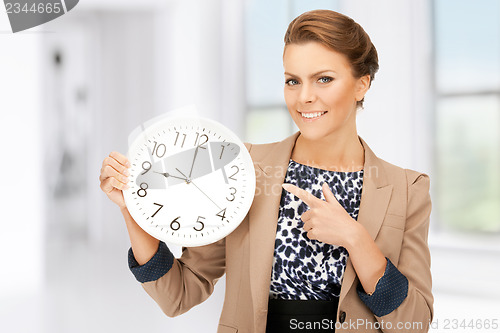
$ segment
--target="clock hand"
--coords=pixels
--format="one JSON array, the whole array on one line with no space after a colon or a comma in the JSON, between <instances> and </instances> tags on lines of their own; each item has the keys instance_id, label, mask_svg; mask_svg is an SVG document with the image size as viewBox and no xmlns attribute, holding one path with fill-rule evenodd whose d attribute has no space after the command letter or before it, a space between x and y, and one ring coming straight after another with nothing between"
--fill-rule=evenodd
<instances>
[{"instance_id":1,"label":"clock hand","mask_svg":"<svg viewBox=\"0 0 500 333\"><path fill-rule=\"evenodd\" d=\"M175 176L168 174L170 173L164 172L164 173L153 171L153 172L163 175L165 177L170 177L179 179L187 181L187 179L185 178Z\"/></svg>"},{"instance_id":2,"label":"clock hand","mask_svg":"<svg viewBox=\"0 0 500 333\"><path fill-rule=\"evenodd\" d=\"M204 192L192 181L190 182L201 192L211 201L215 204L218 209L222 210L208 195Z\"/></svg>"},{"instance_id":3,"label":"clock hand","mask_svg":"<svg viewBox=\"0 0 500 333\"><path fill-rule=\"evenodd\" d=\"M222 210L211 198L196 185L192 180L187 178L180 170L176 168L176 170L180 173L185 177L186 177L186 181L187 183L191 183L203 194L211 201L215 204L217 208Z\"/></svg>"},{"instance_id":4,"label":"clock hand","mask_svg":"<svg viewBox=\"0 0 500 333\"><path fill-rule=\"evenodd\" d=\"M181 175L185 177L184 180L186 180L188 183L192 181L187 177L177 168L175 168Z\"/></svg>"},{"instance_id":5,"label":"clock hand","mask_svg":"<svg viewBox=\"0 0 500 333\"><path fill-rule=\"evenodd\" d=\"M198 145L195 150L194 157L192 162L191 169L189 174L189 178L191 178L192 173L194 165L197 155L199 147Z\"/></svg>"}]
</instances>

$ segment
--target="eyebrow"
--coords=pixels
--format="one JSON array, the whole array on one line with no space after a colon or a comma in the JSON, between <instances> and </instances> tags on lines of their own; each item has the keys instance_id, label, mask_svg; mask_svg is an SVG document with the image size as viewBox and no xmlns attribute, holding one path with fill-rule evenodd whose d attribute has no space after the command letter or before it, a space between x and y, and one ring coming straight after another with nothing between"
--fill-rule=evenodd
<instances>
[{"instance_id":1,"label":"eyebrow","mask_svg":"<svg viewBox=\"0 0 500 333\"><path fill-rule=\"evenodd\" d=\"M327 72L337 73L335 71L331 70L323 70L321 71L320 71L310 75L309 77L311 78ZM289 73L285 71L284 74L287 75L294 77L298 77L298 75L296 75Z\"/></svg>"}]
</instances>

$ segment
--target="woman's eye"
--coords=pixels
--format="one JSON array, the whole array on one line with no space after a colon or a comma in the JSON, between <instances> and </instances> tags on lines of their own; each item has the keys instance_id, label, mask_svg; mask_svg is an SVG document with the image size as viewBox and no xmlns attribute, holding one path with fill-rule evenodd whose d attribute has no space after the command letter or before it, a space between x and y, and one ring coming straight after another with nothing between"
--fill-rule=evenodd
<instances>
[{"instance_id":1,"label":"woman's eye","mask_svg":"<svg viewBox=\"0 0 500 333\"><path fill-rule=\"evenodd\" d=\"M291 86L298 84L298 81L294 79L289 79L285 81L285 84Z\"/></svg>"},{"instance_id":2,"label":"woman's eye","mask_svg":"<svg viewBox=\"0 0 500 333\"><path fill-rule=\"evenodd\" d=\"M323 77L319 78L319 81L322 83L328 83L332 81L334 79L331 77Z\"/></svg>"}]
</instances>

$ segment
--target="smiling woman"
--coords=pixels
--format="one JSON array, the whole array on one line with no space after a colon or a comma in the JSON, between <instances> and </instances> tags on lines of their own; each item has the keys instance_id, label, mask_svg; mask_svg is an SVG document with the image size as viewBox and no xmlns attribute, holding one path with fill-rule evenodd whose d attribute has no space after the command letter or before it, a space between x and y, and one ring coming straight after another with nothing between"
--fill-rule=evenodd
<instances>
[{"instance_id":1,"label":"smiling woman","mask_svg":"<svg viewBox=\"0 0 500 333\"><path fill-rule=\"evenodd\" d=\"M360 78L354 77L347 57L317 42L312 41L301 44L291 44L286 46L283 60L286 79L284 93L286 104L292 118L299 128L302 135L298 138L294 159L299 159L303 162L308 161L313 164L325 165L326 162L343 170L362 169L362 145L357 141L356 128L356 107L361 104L370 83L370 75L365 75ZM332 151L332 155L324 153L328 150L317 144L322 141L340 142L350 138L356 145L341 153ZM308 154L300 153L303 144L313 149L307 149ZM332 157L344 159L332 162Z\"/></svg>"},{"instance_id":2,"label":"smiling woman","mask_svg":"<svg viewBox=\"0 0 500 333\"><path fill-rule=\"evenodd\" d=\"M285 42L284 56L289 45L298 45L311 42L315 42L331 51L336 51L338 56L345 57L346 61L337 64L350 72L354 78L360 78L368 74L369 78L368 86L374 80L375 74L379 69L377 52L368 35L355 21L343 15L341 16L334 11L311 11L308 16L302 15L293 20L290 24L284 38ZM357 102L357 105L362 107L365 96Z\"/></svg>"},{"instance_id":3,"label":"smiling woman","mask_svg":"<svg viewBox=\"0 0 500 333\"><path fill-rule=\"evenodd\" d=\"M320 165L330 164L330 168L346 170L355 170L362 169L362 149L357 139L356 122L356 110L363 107L364 96L369 88L379 67L377 52L369 37L361 27L351 19L332 11L315 11L300 16L291 22L284 38L285 44L283 55L283 63L285 71L285 84L284 95L288 110L302 134L299 138L292 158L303 162ZM344 152L334 151L318 144L318 139L327 135L332 142L351 141L350 146L343 144L348 150ZM308 155L299 153L302 142L307 147ZM331 150L331 154L325 153Z\"/></svg>"},{"instance_id":4,"label":"smiling woman","mask_svg":"<svg viewBox=\"0 0 500 333\"><path fill-rule=\"evenodd\" d=\"M291 22L286 33L283 60L285 72L285 99L288 110L299 131L281 142L247 145L256 170L256 191L250 210L236 230L220 241L205 246L184 248L180 258L175 258L166 245L143 231L132 218L124 202L121 190L126 187L128 162L125 156L114 152L104 161L101 173L101 189L120 207L127 225L132 245L129 255L130 269L144 288L168 316L177 316L206 300L220 277L226 273L226 294L217 332L293 332L296 328L292 323L311 323L312 331L363 332L394 332L411 324L414 332L426 332L433 315L433 297L431 291L430 256L427 240L431 207L428 175L419 172L398 167L378 158L358 135L356 127L356 111L360 107L378 69L377 52L364 30L349 17L329 10L314 10L301 15Z\"/></svg>"},{"instance_id":5,"label":"smiling woman","mask_svg":"<svg viewBox=\"0 0 500 333\"><path fill-rule=\"evenodd\" d=\"M343 325L348 312L350 321L361 319L377 323L380 317L389 322L403 321L420 323L420 331L425 331L432 316L432 296L430 292L429 250L426 243L430 205L427 176L393 166L377 158L358 135L356 128L356 111L363 106L364 98L378 69L377 51L364 30L350 18L332 11L319 10L304 13L291 22L285 35L283 62L285 73L284 96L289 113L300 131L292 148L289 166L283 186L288 193L283 193L278 224L268 317L267 332L286 331L298 313L309 313L306 317L312 321L327 319ZM414 237L403 233L414 222L401 218L408 215L410 201L402 202L411 185L419 183L419 229L417 253L401 246ZM381 226L374 217L376 201L370 187L381 180L378 187L390 185L392 190L386 192L394 198L386 198L383 206L388 208ZM359 284L356 298L348 291L354 271ZM418 257L422 270L405 271L405 266ZM401 215L396 226L389 217L391 208ZM399 245L390 249L387 243L396 240ZM392 331L388 329L375 326L375 331ZM372 331L366 327L358 327L356 331ZM372 215L368 221L365 215L370 209ZM298 218L299 222L290 224L288 220ZM414 284L426 281L416 290ZM374 318L363 312L368 308ZM387 232L385 226L391 226L391 233ZM336 316L332 316L332 309L336 310ZM308 282L304 288L303 280Z\"/></svg>"}]
</instances>

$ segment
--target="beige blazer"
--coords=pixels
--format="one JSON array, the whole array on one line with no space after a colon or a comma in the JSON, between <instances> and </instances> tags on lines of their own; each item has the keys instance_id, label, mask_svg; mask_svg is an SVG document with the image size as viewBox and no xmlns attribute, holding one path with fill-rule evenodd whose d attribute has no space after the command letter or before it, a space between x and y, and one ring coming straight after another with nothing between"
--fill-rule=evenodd
<instances>
[{"instance_id":1,"label":"beige blazer","mask_svg":"<svg viewBox=\"0 0 500 333\"><path fill-rule=\"evenodd\" d=\"M169 317L180 315L209 297L218 279L225 273L226 277L225 298L217 332L265 333L272 264L282 186L292 151L299 132L280 142L257 145L247 145L255 165L257 180L256 194L249 213L236 230L222 240L206 246L183 249L181 258L175 259L170 271L158 280L144 283L143 287ZM337 332L426 332L433 313L433 298L431 290L430 255L427 242L431 204L429 192L429 179L427 175L395 166L378 158L360 137L365 153L363 189L357 221L365 227L383 253L409 280L408 295L402 304L391 313L382 317L376 317L360 299L355 290L359 282L352 264L348 259L342 283L337 316Z\"/></svg>"}]
</instances>

